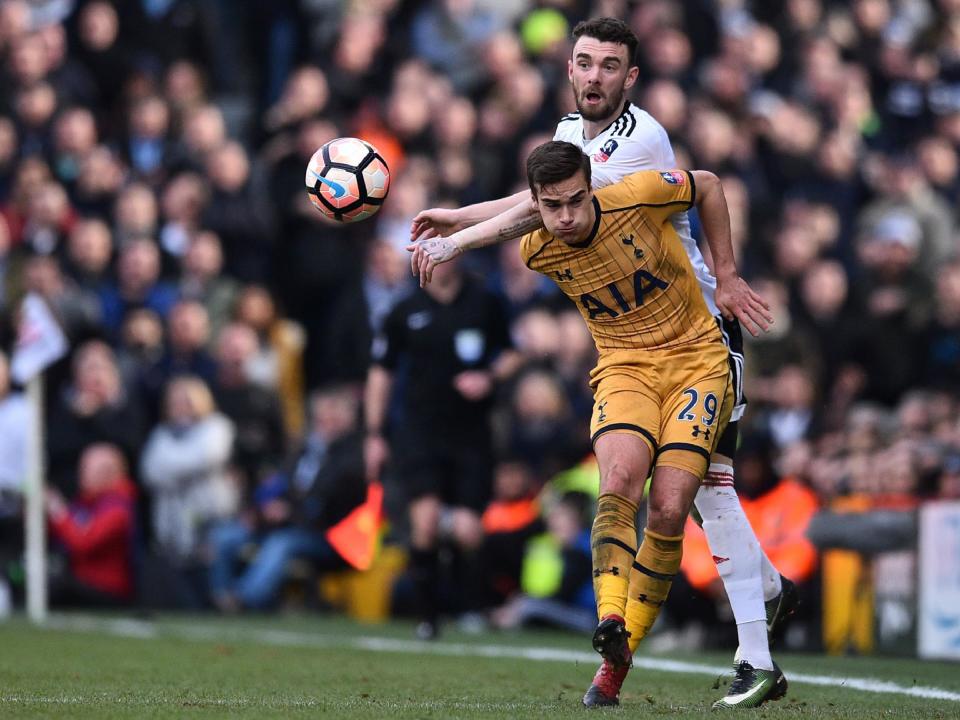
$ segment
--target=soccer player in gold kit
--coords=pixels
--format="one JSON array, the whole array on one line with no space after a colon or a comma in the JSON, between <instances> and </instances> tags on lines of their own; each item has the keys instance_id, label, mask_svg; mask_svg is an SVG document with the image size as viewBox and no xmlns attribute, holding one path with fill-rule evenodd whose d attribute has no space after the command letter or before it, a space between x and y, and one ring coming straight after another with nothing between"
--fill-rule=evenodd
<instances>
[{"instance_id":1,"label":"soccer player in gold kit","mask_svg":"<svg viewBox=\"0 0 960 720\"><path fill-rule=\"evenodd\" d=\"M594 585L600 620L592 642L604 660L583 700L589 706L616 704L635 649L658 616L682 557L683 525L734 404L728 354L718 326L705 303L694 271L670 218L675 213L697 207L717 268L735 270L726 202L718 178L707 171L653 170L634 173L593 193L590 160L575 144L554 140L536 148L527 160L528 183L544 228L523 236L520 252L529 267L552 278L581 311L600 353L590 379L595 398L591 435L601 474L597 513L592 530ZM427 283L436 262L474 245L481 224L445 239L431 240L431 253L418 244L411 246L414 271ZM787 690L777 667L758 673L749 690L753 699L776 699ZM644 540L637 549L635 518L651 468L652 475ZM761 301L746 287L743 299L769 320Z\"/></svg>"}]
</instances>

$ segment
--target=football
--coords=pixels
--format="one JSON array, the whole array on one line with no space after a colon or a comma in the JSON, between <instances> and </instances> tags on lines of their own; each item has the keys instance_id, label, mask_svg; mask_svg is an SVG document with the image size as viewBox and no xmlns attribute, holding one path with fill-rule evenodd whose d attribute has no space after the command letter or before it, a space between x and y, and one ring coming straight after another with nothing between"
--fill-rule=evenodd
<instances>
[{"instance_id":1,"label":"football","mask_svg":"<svg viewBox=\"0 0 960 720\"><path fill-rule=\"evenodd\" d=\"M360 139L347 137L331 140L315 152L307 166L305 180L307 192L314 206L326 217L337 222L350 223L368 218L377 213L389 191L390 173L387 163L372 145Z\"/></svg>"}]
</instances>

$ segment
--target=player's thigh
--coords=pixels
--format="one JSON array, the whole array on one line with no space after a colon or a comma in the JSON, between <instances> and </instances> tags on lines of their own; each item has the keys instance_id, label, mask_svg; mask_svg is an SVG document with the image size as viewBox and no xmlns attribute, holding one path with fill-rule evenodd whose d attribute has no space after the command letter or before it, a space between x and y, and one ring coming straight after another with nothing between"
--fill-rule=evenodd
<instances>
[{"instance_id":1,"label":"player's thigh","mask_svg":"<svg viewBox=\"0 0 960 720\"><path fill-rule=\"evenodd\" d=\"M614 493L625 497L638 504L642 499L645 483L653 460L649 442L643 437L627 432L612 431L599 436L593 446L600 473L600 493Z\"/></svg>"},{"instance_id":2,"label":"player's thigh","mask_svg":"<svg viewBox=\"0 0 960 720\"><path fill-rule=\"evenodd\" d=\"M661 405L656 388L657 379L637 370L624 368L623 372L608 373L597 384L594 394L594 407L590 424L591 441L595 449L606 435L630 435L646 445L651 458L656 454L659 441L659 430L661 423Z\"/></svg>"},{"instance_id":3,"label":"player's thigh","mask_svg":"<svg viewBox=\"0 0 960 720\"><path fill-rule=\"evenodd\" d=\"M701 476L687 470L671 466L658 464L654 471L648 499L647 518L647 528L664 535L673 536L681 534L688 514L692 506L700 485Z\"/></svg>"},{"instance_id":4,"label":"player's thigh","mask_svg":"<svg viewBox=\"0 0 960 720\"><path fill-rule=\"evenodd\" d=\"M729 372L718 375L697 378L695 373L680 374L672 392L665 397L660 446L656 464L687 471L699 478L703 477L718 441L728 423L733 404L732 388Z\"/></svg>"}]
</instances>

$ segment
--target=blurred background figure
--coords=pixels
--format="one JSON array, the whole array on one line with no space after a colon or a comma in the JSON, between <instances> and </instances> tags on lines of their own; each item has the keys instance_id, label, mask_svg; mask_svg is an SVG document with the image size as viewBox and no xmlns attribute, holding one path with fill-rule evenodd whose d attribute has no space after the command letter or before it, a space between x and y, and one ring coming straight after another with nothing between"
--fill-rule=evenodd
<instances>
[{"instance_id":1,"label":"blurred background figure","mask_svg":"<svg viewBox=\"0 0 960 720\"><path fill-rule=\"evenodd\" d=\"M69 504L57 490L49 489L46 496L46 507L50 530L56 546L65 554L65 567L57 568L50 582L50 602L55 607L113 607L131 604L135 596L136 489L130 478L123 455L116 446L99 442L86 448L79 459L76 498Z\"/></svg>"},{"instance_id":2,"label":"blurred background figure","mask_svg":"<svg viewBox=\"0 0 960 720\"><path fill-rule=\"evenodd\" d=\"M254 493L255 521L237 520L215 527L211 534L213 561L210 572L210 584L213 601L221 610L264 609L276 602L289 562L295 559L306 560L319 570L341 569L345 563L326 539L325 532L361 503L365 497L362 436L359 431L359 402L355 391L345 385L320 390L311 398L309 432L303 446L280 473L265 478ZM257 545L245 568L238 572L242 553L249 544Z\"/></svg>"},{"instance_id":3,"label":"blurred background figure","mask_svg":"<svg viewBox=\"0 0 960 720\"><path fill-rule=\"evenodd\" d=\"M230 420L218 412L209 388L199 377L181 376L171 380L165 389L163 420L150 431L141 459L140 472L150 500L152 534L156 541L155 555L170 565L178 584L174 589L188 607L200 608L206 604L205 573L209 553L206 549L206 532L215 523L231 516L239 509L240 491L227 471L235 430Z\"/></svg>"}]
</instances>

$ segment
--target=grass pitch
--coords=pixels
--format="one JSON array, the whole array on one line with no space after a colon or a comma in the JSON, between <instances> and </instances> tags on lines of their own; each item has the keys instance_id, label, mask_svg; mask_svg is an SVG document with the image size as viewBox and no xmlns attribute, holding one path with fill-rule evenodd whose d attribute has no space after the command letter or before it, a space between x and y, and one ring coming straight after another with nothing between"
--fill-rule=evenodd
<instances>
[{"instance_id":1,"label":"grass pitch","mask_svg":"<svg viewBox=\"0 0 960 720\"><path fill-rule=\"evenodd\" d=\"M165 618L147 622L88 616L57 616L49 629L38 629L19 619L0 626L0 718L180 718L184 717L315 718L583 718L588 716L678 718L716 716L709 709L729 679L708 676L702 665L729 666L729 655L644 657L627 680L620 709L589 712L578 703L596 667L587 638L544 632L469 637L450 631L436 644L413 643L410 625L358 626L343 620L307 617L247 619ZM758 710L727 712L724 717L803 719L904 718L923 720L960 718L960 665L897 660L831 658L782 654L777 656L787 675L809 680L792 682L787 698ZM949 691L958 700L930 699L851 688L867 678L875 690L894 682L902 690L918 685ZM539 660L515 657L538 647ZM838 686L811 685L818 677ZM687 670L669 673L656 666Z\"/></svg>"}]
</instances>

